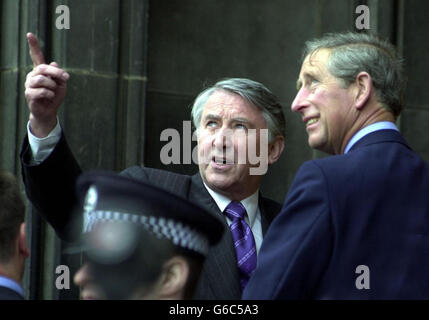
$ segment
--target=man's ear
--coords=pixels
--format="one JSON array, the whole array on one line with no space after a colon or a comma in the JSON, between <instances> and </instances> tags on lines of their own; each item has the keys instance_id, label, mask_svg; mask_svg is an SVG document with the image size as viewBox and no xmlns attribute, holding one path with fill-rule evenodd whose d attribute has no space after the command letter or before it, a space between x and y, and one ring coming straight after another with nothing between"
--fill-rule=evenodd
<instances>
[{"instance_id":1,"label":"man's ear","mask_svg":"<svg viewBox=\"0 0 429 320\"><path fill-rule=\"evenodd\" d=\"M355 83L356 87L355 106L357 110L362 110L367 103L370 98L373 91L374 90L371 76L366 72L361 72L356 76Z\"/></svg>"},{"instance_id":2,"label":"man's ear","mask_svg":"<svg viewBox=\"0 0 429 320\"><path fill-rule=\"evenodd\" d=\"M26 258L30 255L30 253L27 246L26 235L26 224L24 221L20 226L18 238L18 253Z\"/></svg>"},{"instance_id":3,"label":"man's ear","mask_svg":"<svg viewBox=\"0 0 429 320\"><path fill-rule=\"evenodd\" d=\"M163 269L162 281L159 293L159 299L183 299L186 284L189 277L189 265L187 261L184 257L180 256L174 256L165 263Z\"/></svg>"},{"instance_id":4,"label":"man's ear","mask_svg":"<svg viewBox=\"0 0 429 320\"><path fill-rule=\"evenodd\" d=\"M272 164L276 162L280 157L284 149L284 137L282 136L276 136L274 140L268 146L269 150L268 151L268 164Z\"/></svg>"}]
</instances>

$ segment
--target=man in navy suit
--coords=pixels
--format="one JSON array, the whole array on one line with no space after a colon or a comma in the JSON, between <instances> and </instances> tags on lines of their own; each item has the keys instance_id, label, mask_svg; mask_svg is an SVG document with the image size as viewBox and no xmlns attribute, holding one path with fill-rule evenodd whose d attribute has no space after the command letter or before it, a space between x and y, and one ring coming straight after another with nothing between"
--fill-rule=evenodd
<instances>
[{"instance_id":1,"label":"man in navy suit","mask_svg":"<svg viewBox=\"0 0 429 320\"><path fill-rule=\"evenodd\" d=\"M391 45L371 35L352 33L329 34L306 43L303 62L297 83L298 92L291 106L292 110L299 113L306 126L309 146L334 156L305 162L298 171L289 191L281 212L270 226L261 249L257 269L242 295L246 299L410 299L429 298L429 165L413 152L396 127L395 122L401 111L404 80L401 61Z\"/></svg>"},{"instance_id":2,"label":"man in navy suit","mask_svg":"<svg viewBox=\"0 0 429 320\"><path fill-rule=\"evenodd\" d=\"M20 193L19 187L15 178L12 174L4 171L0 171L0 300L20 300L24 299L24 293L21 284L24 268L25 261L29 254L26 242L25 221L24 223L25 213L25 206Z\"/></svg>"},{"instance_id":3,"label":"man in navy suit","mask_svg":"<svg viewBox=\"0 0 429 320\"><path fill-rule=\"evenodd\" d=\"M230 204L241 206L246 213L241 225L245 222L252 231L245 235L254 240L252 255L255 259L264 234L269 224L282 207L279 203L261 196L259 189L262 177L268 165L276 162L282 153L284 144L285 120L281 105L273 94L263 84L247 79L234 78L221 81L201 92L195 100L192 110L192 116L197 133L198 143L199 173L192 176L176 174L162 170L134 166L123 171L123 175L156 185L201 206L209 212L221 216L226 228L234 223L226 214ZM73 230L71 221L81 217L72 210L77 201L74 190L76 180L81 171L69 147L57 117L58 110L65 96L69 75L54 62L47 65L34 35L27 34L34 68L27 76L26 97L30 112L27 136L24 140L22 151L22 172L27 194L33 205L53 227L63 240L74 240L79 233ZM235 249L232 232L225 232L220 242L210 249L195 296L200 299L237 299L241 297L243 272L238 268L239 260ZM266 152L266 157L259 163L250 158L252 145L257 155ZM239 151L249 149L249 158L241 158ZM254 258L251 271L257 266ZM263 130L267 133L263 142ZM248 271L244 276L250 276Z\"/></svg>"}]
</instances>

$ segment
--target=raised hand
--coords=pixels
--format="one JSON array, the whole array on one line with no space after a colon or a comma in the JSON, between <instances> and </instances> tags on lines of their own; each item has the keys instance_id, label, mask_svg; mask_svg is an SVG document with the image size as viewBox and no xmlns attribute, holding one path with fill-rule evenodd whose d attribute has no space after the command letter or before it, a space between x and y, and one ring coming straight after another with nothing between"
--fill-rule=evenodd
<instances>
[{"instance_id":1,"label":"raised hand","mask_svg":"<svg viewBox=\"0 0 429 320\"><path fill-rule=\"evenodd\" d=\"M69 74L60 68L58 64L54 62L47 65L37 39L32 33L28 33L27 38L30 50L30 54L33 64L33 70L27 76L25 84L25 95L30 111L30 127L32 132L35 136L40 138L45 137L55 128L57 120L56 119L59 108L66 94L67 82L69 78Z\"/></svg>"}]
</instances>

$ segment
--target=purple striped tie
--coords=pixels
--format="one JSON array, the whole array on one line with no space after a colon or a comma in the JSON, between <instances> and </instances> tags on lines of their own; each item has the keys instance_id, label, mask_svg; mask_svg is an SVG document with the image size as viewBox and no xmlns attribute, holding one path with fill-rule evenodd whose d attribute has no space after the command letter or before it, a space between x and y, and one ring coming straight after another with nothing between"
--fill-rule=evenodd
<instances>
[{"instance_id":1,"label":"purple striped tie","mask_svg":"<svg viewBox=\"0 0 429 320\"><path fill-rule=\"evenodd\" d=\"M237 256L238 266L240 273L240 279L242 290L244 289L256 266L257 259L255 242L251 228L249 226L244 219L247 214L245 207L240 202L232 201L226 208L224 212L229 219L232 220L230 227Z\"/></svg>"}]
</instances>

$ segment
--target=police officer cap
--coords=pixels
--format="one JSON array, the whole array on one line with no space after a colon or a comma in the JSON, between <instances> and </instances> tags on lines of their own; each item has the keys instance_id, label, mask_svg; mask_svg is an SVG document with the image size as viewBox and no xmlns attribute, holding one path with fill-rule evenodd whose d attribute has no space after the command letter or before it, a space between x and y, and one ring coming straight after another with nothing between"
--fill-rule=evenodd
<instances>
[{"instance_id":1,"label":"police officer cap","mask_svg":"<svg viewBox=\"0 0 429 320\"><path fill-rule=\"evenodd\" d=\"M91 251L94 259L108 263L115 263L126 258L135 248L139 232L145 231L161 239L167 239L177 246L189 251L206 256L210 246L216 244L220 239L225 229L220 218L183 198L148 183L140 181L111 172L91 171L82 174L77 180L77 194L83 206L83 224L82 237L85 251Z\"/></svg>"}]
</instances>

